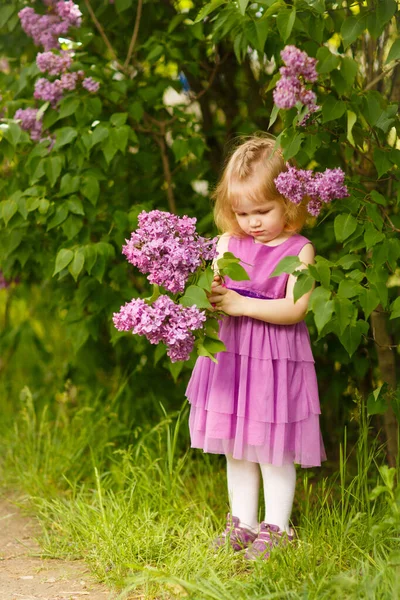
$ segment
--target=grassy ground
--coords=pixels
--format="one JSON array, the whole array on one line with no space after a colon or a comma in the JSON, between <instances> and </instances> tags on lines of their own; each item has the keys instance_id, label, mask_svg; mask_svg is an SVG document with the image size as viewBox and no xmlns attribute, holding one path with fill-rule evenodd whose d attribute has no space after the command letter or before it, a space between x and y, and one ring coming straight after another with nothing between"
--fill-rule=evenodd
<instances>
[{"instance_id":1,"label":"grassy ground","mask_svg":"<svg viewBox=\"0 0 400 600\"><path fill-rule=\"evenodd\" d=\"M108 403L88 392L84 394L70 386L51 403L52 410L37 401L27 387L21 393L18 407L3 406L3 414L13 416L2 420L0 435L1 479L6 487L19 490L43 525L41 544L44 555L52 557L83 557L100 580L119 587L122 599L134 593L150 600L186 598L199 600L324 599L400 599L400 495L394 481L395 471L382 467L383 457L369 437L368 423L361 409L359 440L349 459L344 446L338 472L299 470L293 519L299 539L289 547L274 551L269 562L246 563L241 553L235 554L228 547L215 554L210 548L210 541L223 528L227 504L223 458L185 450L188 440L186 407L174 414L167 414L153 398L156 426L140 424L127 429L119 414L118 392Z\"/></svg>"}]
</instances>

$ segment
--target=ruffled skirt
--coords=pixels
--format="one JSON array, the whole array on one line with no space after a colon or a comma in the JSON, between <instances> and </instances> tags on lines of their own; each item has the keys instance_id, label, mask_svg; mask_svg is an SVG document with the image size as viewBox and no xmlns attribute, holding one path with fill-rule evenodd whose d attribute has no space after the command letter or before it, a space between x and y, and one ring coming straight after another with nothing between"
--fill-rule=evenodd
<instances>
[{"instance_id":1,"label":"ruffled skirt","mask_svg":"<svg viewBox=\"0 0 400 600\"><path fill-rule=\"evenodd\" d=\"M317 382L308 331L304 322L293 325L274 325L245 317L230 317L221 322L220 335L228 350L217 355L218 364L205 357L198 358L186 391L191 407L189 422L192 447L212 453L230 454L235 458L254 462L281 465L295 462L304 467L320 466L325 454L319 424L320 411Z\"/></svg>"}]
</instances>

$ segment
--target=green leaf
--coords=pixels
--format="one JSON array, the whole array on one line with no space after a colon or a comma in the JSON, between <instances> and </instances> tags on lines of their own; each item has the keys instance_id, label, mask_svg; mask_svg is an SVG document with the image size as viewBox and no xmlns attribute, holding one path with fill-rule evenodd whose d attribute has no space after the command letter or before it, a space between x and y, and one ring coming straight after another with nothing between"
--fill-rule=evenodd
<instances>
[{"instance_id":1,"label":"green leaf","mask_svg":"<svg viewBox=\"0 0 400 600\"><path fill-rule=\"evenodd\" d=\"M4 221L6 226L7 226L12 217L15 215L18 210L18 206L17 202L13 199L10 199L5 201L1 204L2 212L2 217Z\"/></svg>"},{"instance_id":2,"label":"green leaf","mask_svg":"<svg viewBox=\"0 0 400 600\"><path fill-rule=\"evenodd\" d=\"M395 14L398 9L398 6L396 0L380 0L377 5L376 12L376 18L381 30L391 19Z\"/></svg>"},{"instance_id":3,"label":"green leaf","mask_svg":"<svg viewBox=\"0 0 400 600\"><path fill-rule=\"evenodd\" d=\"M185 363L185 361L175 361L173 364L170 360L167 364L168 364L168 369L170 373L172 376L174 383L177 383L180 373L181 373Z\"/></svg>"},{"instance_id":4,"label":"green leaf","mask_svg":"<svg viewBox=\"0 0 400 600\"><path fill-rule=\"evenodd\" d=\"M74 238L79 233L83 226L83 222L81 218L71 213L67 218L62 225L62 229L68 241Z\"/></svg>"},{"instance_id":5,"label":"green leaf","mask_svg":"<svg viewBox=\"0 0 400 600\"><path fill-rule=\"evenodd\" d=\"M103 125L99 124L100 125L97 125L93 131L92 136L92 146L93 146L109 137L109 129Z\"/></svg>"},{"instance_id":6,"label":"green leaf","mask_svg":"<svg viewBox=\"0 0 400 600\"><path fill-rule=\"evenodd\" d=\"M292 136L286 136L282 137L282 141L283 155L285 160L289 160L295 156L296 156L300 149L303 140L305 136L302 134L296 134Z\"/></svg>"},{"instance_id":7,"label":"green leaf","mask_svg":"<svg viewBox=\"0 0 400 600\"><path fill-rule=\"evenodd\" d=\"M331 319L334 305L331 299L331 292L322 287L316 287L313 291L310 297L309 308L314 314L315 323L319 334L320 334L323 328Z\"/></svg>"},{"instance_id":8,"label":"green leaf","mask_svg":"<svg viewBox=\"0 0 400 600\"><path fill-rule=\"evenodd\" d=\"M268 129L272 128L271 127L275 122L279 113L279 108L278 106L274 104L270 115L270 120L268 125Z\"/></svg>"},{"instance_id":9,"label":"green leaf","mask_svg":"<svg viewBox=\"0 0 400 600\"><path fill-rule=\"evenodd\" d=\"M10 18L14 13L15 10L17 10L17 7L13 5L7 5L0 8L0 28L2 28L6 25Z\"/></svg>"},{"instance_id":10,"label":"green leaf","mask_svg":"<svg viewBox=\"0 0 400 600\"><path fill-rule=\"evenodd\" d=\"M374 155L374 163L378 173L378 179L390 169L392 168L392 164L389 158L389 153L379 148L375 148L373 155Z\"/></svg>"},{"instance_id":11,"label":"green leaf","mask_svg":"<svg viewBox=\"0 0 400 600\"><path fill-rule=\"evenodd\" d=\"M389 264L394 272L397 267L397 263L400 256L400 240L396 238L392 238L388 240L388 248L387 259Z\"/></svg>"},{"instance_id":12,"label":"green leaf","mask_svg":"<svg viewBox=\"0 0 400 600\"><path fill-rule=\"evenodd\" d=\"M44 165L44 170L47 177L49 181L51 187L53 187L58 179L62 169L63 161L61 157L57 156L53 157L50 157L46 159L43 159Z\"/></svg>"},{"instance_id":13,"label":"green leaf","mask_svg":"<svg viewBox=\"0 0 400 600\"><path fill-rule=\"evenodd\" d=\"M90 275L95 264L97 259L97 255L96 246L93 244L89 245L84 246L85 257L85 267L88 274Z\"/></svg>"},{"instance_id":14,"label":"green leaf","mask_svg":"<svg viewBox=\"0 0 400 600\"><path fill-rule=\"evenodd\" d=\"M135 102L130 103L128 107L129 114L134 120L138 122L142 119L144 112L143 104L142 103L138 101L133 101Z\"/></svg>"},{"instance_id":15,"label":"green leaf","mask_svg":"<svg viewBox=\"0 0 400 600\"><path fill-rule=\"evenodd\" d=\"M385 383L377 388L368 396L367 401L367 411L369 415L380 414L384 414L388 407L388 400L386 394L388 385Z\"/></svg>"},{"instance_id":16,"label":"green leaf","mask_svg":"<svg viewBox=\"0 0 400 600\"><path fill-rule=\"evenodd\" d=\"M111 115L110 120L111 124L115 126L115 127L119 127L123 126L126 122L128 116L128 112L123 112L119 113L115 113Z\"/></svg>"},{"instance_id":17,"label":"green leaf","mask_svg":"<svg viewBox=\"0 0 400 600\"><path fill-rule=\"evenodd\" d=\"M73 259L74 258L74 254L72 250L66 249L61 249L58 253L56 258L55 269L53 275L54 276L55 275L67 267Z\"/></svg>"},{"instance_id":18,"label":"green leaf","mask_svg":"<svg viewBox=\"0 0 400 600\"><path fill-rule=\"evenodd\" d=\"M230 277L232 280L237 281L249 280L250 279L246 271L240 264L236 263L232 263L227 265L220 271L221 275Z\"/></svg>"},{"instance_id":19,"label":"green leaf","mask_svg":"<svg viewBox=\"0 0 400 600\"><path fill-rule=\"evenodd\" d=\"M77 132L74 128L70 127L66 127L56 130L56 141L52 150L55 151L64 146L72 142L77 136Z\"/></svg>"},{"instance_id":20,"label":"green leaf","mask_svg":"<svg viewBox=\"0 0 400 600\"><path fill-rule=\"evenodd\" d=\"M10 142L10 143L14 148L18 144L23 134L22 130L18 124L12 122L8 122L5 127L2 131L5 139Z\"/></svg>"},{"instance_id":21,"label":"green leaf","mask_svg":"<svg viewBox=\"0 0 400 600\"><path fill-rule=\"evenodd\" d=\"M47 232L63 223L67 218L68 216L68 209L66 203L57 206L56 211L54 215L49 222L47 226Z\"/></svg>"},{"instance_id":22,"label":"green leaf","mask_svg":"<svg viewBox=\"0 0 400 600\"><path fill-rule=\"evenodd\" d=\"M219 352L223 352L226 351L226 347L224 343L220 340L206 336L204 337L203 344L204 348L211 354L215 354Z\"/></svg>"},{"instance_id":23,"label":"green leaf","mask_svg":"<svg viewBox=\"0 0 400 600\"><path fill-rule=\"evenodd\" d=\"M337 320L339 326L340 336L346 328L352 324L356 323L358 315L358 311L354 304L348 299L336 295L334 300L335 306L335 312Z\"/></svg>"},{"instance_id":24,"label":"green leaf","mask_svg":"<svg viewBox=\"0 0 400 600\"><path fill-rule=\"evenodd\" d=\"M190 285L186 290L183 296L178 301L184 306L191 306L195 305L200 309L211 309L212 307L208 299L204 290L200 287L195 285Z\"/></svg>"},{"instance_id":25,"label":"green leaf","mask_svg":"<svg viewBox=\"0 0 400 600\"><path fill-rule=\"evenodd\" d=\"M328 95L324 101L322 107L323 123L338 119L346 112L346 103L332 95Z\"/></svg>"},{"instance_id":26,"label":"green leaf","mask_svg":"<svg viewBox=\"0 0 400 600\"><path fill-rule=\"evenodd\" d=\"M342 57L341 61L340 72L346 82L348 88L352 88L358 71L358 65L356 61L350 57Z\"/></svg>"},{"instance_id":27,"label":"green leaf","mask_svg":"<svg viewBox=\"0 0 400 600\"><path fill-rule=\"evenodd\" d=\"M356 263L360 262L360 257L353 255L347 254L342 257L337 261L337 265L342 267L346 270L351 268Z\"/></svg>"},{"instance_id":28,"label":"green leaf","mask_svg":"<svg viewBox=\"0 0 400 600\"><path fill-rule=\"evenodd\" d=\"M327 46L321 46L318 50L316 56L318 61L317 66L317 72L321 74L328 73L337 68L340 62L339 56L332 53Z\"/></svg>"},{"instance_id":29,"label":"green leaf","mask_svg":"<svg viewBox=\"0 0 400 600\"><path fill-rule=\"evenodd\" d=\"M195 20L194 19L194 23L197 23L201 21L209 14L215 10L220 6L223 4L226 4L228 0L214 0L211 2L206 4L199 12Z\"/></svg>"},{"instance_id":30,"label":"green leaf","mask_svg":"<svg viewBox=\"0 0 400 600\"><path fill-rule=\"evenodd\" d=\"M67 206L69 211L77 215L84 215L85 213L83 207L82 202L78 196L74 195L67 200Z\"/></svg>"},{"instance_id":31,"label":"green leaf","mask_svg":"<svg viewBox=\"0 0 400 600\"><path fill-rule=\"evenodd\" d=\"M276 21L278 30L283 41L286 42L290 36L295 22L296 16L296 9L293 7L291 11L285 10L280 10L277 15Z\"/></svg>"},{"instance_id":32,"label":"green leaf","mask_svg":"<svg viewBox=\"0 0 400 600\"><path fill-rule=\"evenodd\" d=\"M361 285L355 281L351 279L345 279L340 282L338 289L338 295L343 298L350 298L359 295L363 289Z\"/></svg>"},{"instance_id":33,"label":"green leaf","mask_svg":"<svg viewBox=\"0 0 400 600\"><path fill-rule=\"evenodd\" d=\"M362 16L361 18L352 16L343 20L340 32L343 40L343 45L345 49L357 39L362 33L366 27L366 21Z\"/></svg>"},{"instance_id":34,"label":"green leaf","mask_svg":"<svg viewBox=\"0 0 400 600\"><path fill-rule=\"evenodd\" d=\"M361 341L362 335L366 335L369 328L367 322L359 320L353 325L349 325L345 330L339 337L342 344L351 357L355 351L358 347Z\"/></svg>"},{"instance_id":35,"label":"green leaf","mask_svg":"<svg viewBox=\"0 0 400 600\"><path fill-rule=\"evenodd\" d=\"M80 104L80 100L75 98L66 98L62 100L60 107L59 118L64 118L71 115L72 114L76 113Z\"/></svg>"},{"instance_id":36,"label":"green leaf","mask_svg":"<svg viewBox=\"0 0 400 600\"><path fill-rule=\"evenodd\" d=\"M313 278L307 273L301 273L297 278L294 288L293 292L294 298L294 302L297 302L301 297L312 289L315 282L314 278Z\"/></svg>"},{"instance_id":37,"label":"green leaf","mask_svg":"<svg viewBox=\"0 0 400 600\"><path fill-rule=\"evenodd\" d=\"M80 176L72 176L67 172L61 179L59 195L60 196L70 195L71 194L78 191L80 188Z\"/></svg>"},{"instance_id":38,"label":"green leaf","mask_svg":"<svg viewBox=\"0 0 400 600\"><path fill-rule=\"evenodd\" d=\"M133 0L115 0L115 5L116 9L119 14L124 11L130 8L131 8Z\"/></svg>"},{"instance_id":39,"label":"green leaf","mask_svg":"<svg viewBox=\"0 0 400 600\"><path fill-rule=\"evenodd\" d=\"M381 241L385 239L385 234L377 230L375 226L369 222L365 222L365 230L364 239L366 246L368 250Z\"/></svg>"},{"instance_id":40,"label":"green leaf","mask_svg":"<svg viewBox=\"0 0 400 600\"><path fill-rule=\"evenodd\" d=\"M398 40L395 40L391 47L387 57L386 62L387 63L391 62L391 61L400 59L400 39L396 39Z\"/></svg>"},{"instance_id":41,"label":"green leaf","mask_svg":"<svg viewBox=\"0 0 400 600\"><path fill-rule=\"evenodd\" d=\"M198 286L207 291L211 291L211 285L213 281L214 276L214 272L212 268L211 267L207 267L204 271L201 272L198 280L197 283Z\"/></svg>"},{"instance_id":42,"label":"green leaf","mask_svg":"<svg viewBox=\"0 0 400 600\"><path fill-rule=\"evenodd\" d=\"M89 175L85 175L83 178L82 194L90 201L92 205L96 205L99 195L100 191L100 187L99 182L95 176Z\"/></svg>"},{"instance_id":43,"label":"green leaf","mask_svg":"<svg viewBox=\"0 0 400 600\"><path fill-rule=\"evenodd\" d=\"M364 288L363 293L359 297L360 304L363 310L365 316L365 320L367 320L372 312L379 305L380 299L376 291L368 288Z\"/></svg>"},{"instance_id":44,"label":"green leaf","mask_svg":"<svg viewBox=\"0 0 400 600\"><path fill-rule=\"evenodd\" d=\"M357 220L350 214L340 214L335 218L334 225L334 231L337 242L342 242L348 238L356 230L357 226Z\"/></svg>"},{"instance_id":45,"label":"green leaf","mask_svg":"<svg viewBox=\"0 0 400 600\"><path fill-rule=\"evenodd\" d=\"M279 262L270 276L271 277L275 277L280 275L284 273L292 273L302 265L302 264L298 256L286 256Z\"/></svg>"},{"instance_id":46,"label":"green leaf","mask_svg":"<svg viewBox=\"0 0 400 600\"><path fill-rule=\"evenodd\" d=\"M187 140L186 140L179 138L175 139L172 145L172 150L174 154L176 162L181 160L187 156L189 149Z\"/></svg>"},{"instance_id":47,"label":"green leaf","mask_svg":"<svg viewBox=\"0 0 400 600\"><path fill-rule=\"evenodd\" d=\"M380 205L385 206L387 205L387 202L384 196L375 190L370 191L370 195L374 202Z\"/></svg>"},{"instance_id":48,"label":"green leaf","mask_svg":"<svg viewBox=\"0 0 400 600\"><path fill-rule=\"evenodd\" d=\"M390 319L399 318L400 316L400 297L399 297L395 299L390 306L391 316L390 314Z\"/></svg>"},{"instance_id":49,"label":"green leaf","mask_svg":"<svg viewBox=\"0 0 400 600\"><path fill-rule=\"evenodd\" d=\"M73 261L69 265L69 271L73 277L76 282L78 277L82 270L84 265L85 259L84 248L79 248L75 251Z\"/></svg>"},{"instance_id":50,"label":"green leaf","mask_svg":"<svg viewBox=\"0 0 400 600\"><path fill-rule=\"evenodd\" d=\"M249 0L238 0L239 8L242 15L244 16L246 11L247 5L248 7Z\"/></svg>"},{"instance_id":51,"label":"green leaf","mask_svg":"<svg viewBox=\"0 0 400 600\"><path fill-rule=\"evenodd\" d=\"M368 203L366 206L366 211L368 216L374 224L375 225L377 229L382 230L384 222L380 211L376 205Z\"/></svg>"}]
</instances>

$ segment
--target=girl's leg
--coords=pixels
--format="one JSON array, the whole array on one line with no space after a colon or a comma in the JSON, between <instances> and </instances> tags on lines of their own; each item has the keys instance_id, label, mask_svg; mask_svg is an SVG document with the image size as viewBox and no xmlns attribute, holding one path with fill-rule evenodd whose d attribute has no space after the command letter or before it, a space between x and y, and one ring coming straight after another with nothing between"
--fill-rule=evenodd
<instances>
[{"instance_id":1,"label":"girl's leg","mask_svg":"<svg viewBox=\"0 0 400 600\"><path fill-rule=\"evenodd\" d=\"M259 464L243 460L237 460L227 454L227 475L228 491L232 515L238 517L240 521L240 525L252 530L258 530L258 501L259 495L260 473Z\"/></svg>"},{"instance_id":2,"label":"girl's leg","mask_svg":"<svg viewBox=\"0 0 400 600\"><path fill-rule=\"evenodd\" d=\"M276 466L269 464L260 464L263 481L266 515L265 513L265 521L269 524L277 525L281 530L289 533L290 529L289 520L292 509L296 480L296 472L294 464L290 464L281 466Z\"/></svg>"}]
</instances>

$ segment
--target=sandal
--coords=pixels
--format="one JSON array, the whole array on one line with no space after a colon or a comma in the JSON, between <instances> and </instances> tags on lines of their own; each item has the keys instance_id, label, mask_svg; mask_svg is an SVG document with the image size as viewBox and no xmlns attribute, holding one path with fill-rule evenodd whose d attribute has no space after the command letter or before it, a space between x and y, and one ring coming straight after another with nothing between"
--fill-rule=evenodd
<instances>
[{"instance_id":1,"label":"sandal","mask_svg":"<svg viewBox=\"0 0 400 600\"><path fill-rule=\"evenodd\" d=\"M246 528L239 525L240 522L238 517L232 516L228 512L227 519L226 530L214 540L212 545L215 550L219 549L228 542L234 551L239 551L251 545L256 539L258 534Z\"/></svg>"},{"instance_id":2,"label":"sandal","mask_svg":"<svg viewBox=\"0 0 400 600\"><path fill-rule=\"evenodd\" d=\"M283 546L294 540L295 534L292 528L289 533L281 530L278 526L262 522L260 525L260 531L257 537L250 547L246 550L245 557L248 560L255 560L260 557L264 560L268 560L272 549L278 546Z\"/></svg>"}]
</instances>

